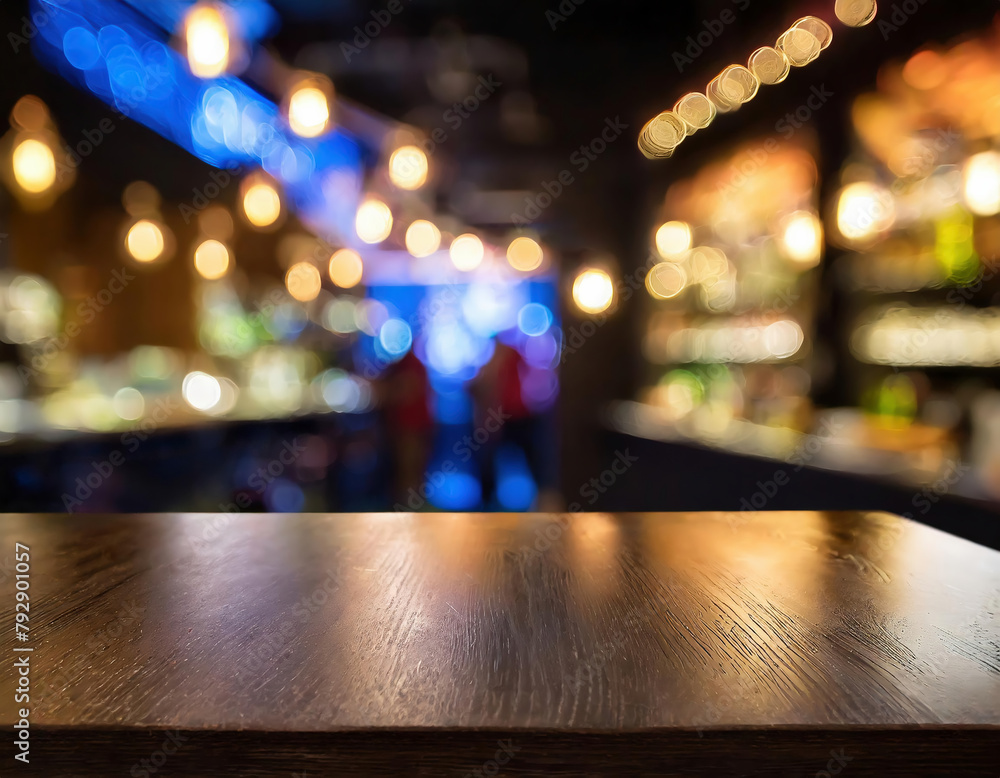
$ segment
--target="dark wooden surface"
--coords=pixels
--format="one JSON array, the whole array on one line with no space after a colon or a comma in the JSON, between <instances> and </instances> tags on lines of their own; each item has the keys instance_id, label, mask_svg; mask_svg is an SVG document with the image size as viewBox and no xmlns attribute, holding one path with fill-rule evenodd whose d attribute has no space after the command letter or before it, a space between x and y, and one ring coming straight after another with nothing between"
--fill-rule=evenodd
<instances>
[{"instance_id":1,"label":"dark wooden surface","mask_svg":"<svg viewBox=\"0 0 1000 778\"><path fill-rule=\"evenodd\" d=\"M1000 775L1000 553L886 514L790 512L751 514L410 515L406 514L282 515L3 516L0 562L21 542L31 548L31 634L32 662L30 767L11 761L11 737L3 737L1 775L426 775L509 774ZM12 666L13 570L4 566L2 612L8 647L0 676L0 723L8 734L17 719ZM174 732L175 754L156 756Z\"/></svg>"}]
</instances>

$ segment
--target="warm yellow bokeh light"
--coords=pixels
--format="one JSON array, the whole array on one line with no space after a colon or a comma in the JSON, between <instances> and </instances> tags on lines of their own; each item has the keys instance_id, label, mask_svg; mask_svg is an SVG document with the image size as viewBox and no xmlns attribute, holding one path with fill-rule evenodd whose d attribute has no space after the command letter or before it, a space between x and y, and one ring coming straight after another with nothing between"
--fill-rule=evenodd
<instances>
[{"instance_id":1,"label":"warm yellow bokeh light","mask_svg":"<svg viewBox=\"0 0 1000 778\"><path fill-rule=\"evenodd\" d=\"M363 274L363 261L358 253L350 249L344 248L334 253L329 260L328 273L331 280L337 286L345 289L354 287L361 282Z\"/></svg>"},{"instance_id":2,"label":"warm yellow bokeh light","mask_svg":"<svg viewBox=\"0 0 1000 778\"><path fill-rule=\"evenodd\" d=\"M877 5L876 0L835 0L835 13L839 21L848 26L857 27L868 25L874 18L877 12Z\"/></svg>"},{"instance_id":3,"label":"warm yellow bokeh light","mask_svg":"<svg viewBox=\"0 0 1000 778\"><path fill-rule=\"evenodd\" d=\"M144 263L155 261L162 255L165 247L165 239L161 228L151 220L144 219L136 222L129 230L126 236L126 247L129 253L136 261Z\"/></svg>"},{"instance_id":4,"label":"warm yellow bokeh light","mask_svg":"<svg viewBox=\"0 0 1000 778\"><path fill-rule=\"evenodd\" d=\"M274 187L264 181L251 185L245 192L243 200L243 209L248 220L252 225L262 228L267 227L275 223L281 214L281 204L280 195Z\"/></svg>"},{"instance_id":5,"label":"warm yellow bokeh light","mask_svg":"<svg viewBox=\"0 0 1000 778\"><path fill-rule=\"evenodd\" d=\"M800 211L790 215L785 222L780 239L780 245L785 256L797 263L810 266L817 264L821 258L823 241L823 232L821 222L815 214L805 211Z\"/></svg>"},{"instance_id":6,"label":"warm yellow bokeh light","mask_svg":"<svg viewBox=\"0 0 1000 778\"><path fill-rule=\"evenodd\" d=\"M849 185L843 189L838 200L837 213L837 228L841 235L848 240L854 242L866 241L889 229L895 221L895 207L891 193L884 188L868 182L858 182Z\"/></svg>"},{"instance_id":7,"label":"warm yellow bokeh light","mask_svg":"<svg viewBox=\"0 0 1000 778\"><path fill-rule=\"evenodd\" d=\"M39 194L47 190L56 182L56 164L53 152L49 146L41 141L29 138L18 144L14 150L12 160L14 177L19 186L27 192L34 194Z\"/></svg>"},{"instance_id":8,"label":"warm yellow bokeh light","mask_svg":"<svg viewBox=\"0 0 1000 778\"><path fill-rule=\"evenodd\" d=\"M355 226L358 237L363 241L370 244L380 243L386 239L391 232L393 221L391 210L384 202L376 199L369 199L362 203L356 212Z\"/></svg>"},{"instance_id":9,"label":"warm yellow bokeh light","mask_svg":"<svg viewBox=\"0 0 1000 778\"><path fill-rule=\"evenodd\" d=\"M1000 153L992 150L972 155L965 163L963 189L964 201L972 212L981 216L992 216L1000 212Z\"/></svg>"},{"instance_id":10,"label":"warm yellow bokeh light","mask_svg":"<svg viewBox=\"0 0 1000 778\"><path fill-rule=\"evenodd\" d=\"M314 86L300 86L293 91L289 99L288 112L289 125L296 134L302 137L316 137L326 130L330 119L330 110L328 98L324 91Z\"/></svg>"},{"instance_id":11,"label":"warm yellow bokeh light","mask_svg":"<svg viewBox=\"0 0 1000 778\"><path fill-rule=\"evenodd\" d=\"M389 164L389 173L390 179L395 186L408 190L414 190L419 188L426 182L429 171L429 165L427 156L419 147L408 145L395 150L390 157Z\"/></svg>"},{"instance_id":12,"label":"warm yellow bokeh light","mask_svg":"<svg viewBox=\"0 0 1000 778\"><path fill-rule=\"evenodd\" d=\"M610 276L605 270L590 268L581 272L575 279L572 292L574 301L580 310L589 314L601 313L609 308L614 298L614 287Z\"/></svg>"},{"instance_id":13,"label":"warm yellow bokeh light","mask_svg":"<svg viewBox=\"0 0 1000 778\"><path fill-rule=\"evenodd\" d=\"M513 239L508 247L506 255L509 263L514 269L525 272L537 269L542 263L544 255L541 247L534 239L524 236Z\"/></svg>"},{"instance_id":14,"label":"warm yellow bokeh light","mask_svg":"<svg viewBox=\"0 0 1000 778\"><path fill-rule=\"evenodd\" d=\"M477 236L468 233L456 237L452 243L449 251L451 260L456 268L463 271L471 271L480 265L485 255L485 248L482 242Z\"/></svg>"},{"instance_id":15,"label":"warm yellow bokeh light","mask_svg":"<svg viewBox=\"0 0 1000 778\"><path fill-rule=\"evenodd\" d=\"M190 69L195 76L202 78L213 78L224 73L229 63L230 41L228 26L222 12L214 5L206 4L193 6L185 18L185 32L187 47L187 56Z\"/></svg>"},{"instance_id":16,"label":"warm yellow bokeh light","mask_svg":"<svg viewBox=\"0 0 1000 778\"><path fill-rule=\"evenodd\" d=\"M687 285L687 274L681 266L675 263L663 262L650 269L645 281L648 292L656 299L670 299L680 294Z\"/></svg>"},{"instance_id":17,"label":"warm yellow bokeh light","mask_svg":"<svg viewBox=\"0 0 1000 778\"><path fill-rule=\"evenodd\" d=\"M670 259L682 254L690 249L692 244L692 234L690 226L686 223L681 221L668 221L660 226L655 235L655 245L660 256L665 259Z\"/></svg>"},{"instance_id":18,"label":"warm yellow bokeh light","mask_svg":"<svg viewBox=\"0 0 1000 778\"><path fill-rule=\"evenodd\" d=\"M286 286L292 297L301 302L308 302L313 300L318 296L322 286L321 276L318 269L311 262L303 261L291 266L287 272L285 280Z\"/></svg>"},{"instance_id":19,"label":"warm yellow bokeh light","mask_svg":"<svg viewBox=\"0 0 1000 778\"><path fill-rule=\"evenodd\" d=\"M215 280L224 276L228 271L230 264L230 254L228 248L218 240L210 239L201 243L197 248L194 255L194 266L198 273L207 280Z\"/></svg>"},{"instance_id":20,"label":"warm yellow bokeh light","mask_svg":"<svg viewBox=\"0 0 1000 778\"><path fill-rule=\"evenodd\" d=\"M408 226L405 236L405 244L408 252L413 256L419 258L431 255L440 248L441 240L440 230L431 222L426 220L416 220Z\"/></svg>"}]
</instances>

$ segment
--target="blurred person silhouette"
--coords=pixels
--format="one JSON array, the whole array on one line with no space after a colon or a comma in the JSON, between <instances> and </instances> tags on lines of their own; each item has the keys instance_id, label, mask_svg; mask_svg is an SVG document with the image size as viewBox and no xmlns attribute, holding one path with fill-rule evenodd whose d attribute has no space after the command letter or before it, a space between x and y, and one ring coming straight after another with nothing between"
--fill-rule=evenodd
<instances>
[{"instance_id":1,"label":"blurred person silhouette","mask_svg":"<svg viewBox=\"0 0 1000 778\"><path fill-rule=\"evenodd\" d=\"M393 500L405 504L411 488L419 494L428 464L431 449L433 422L430 410L430 388L426 368L410 350L405 356L387 369L382 380L382 393L384 413L392 456Z\"/></svg>"},{"instance_id":2,"label":"blurred person silhouette","mask_svg":"<svg viewBox=\"0 0 1000 778\"><path fill-rule=\"evenodd\" d=\"M493 356L483 368L471 386L471 391L476 408L474 418L475 429L486 440L476 451L482 486L483 500L486 505L500 502L497 492L498 457L503 450L514 449L522 454L529 472L536 486L540 488L544 481L545 466L538 438L540 431L539 419L526 404L522 392L522 374L527 368L526 362L516 349L498 340Z\"/></svg>"}]
</instances>

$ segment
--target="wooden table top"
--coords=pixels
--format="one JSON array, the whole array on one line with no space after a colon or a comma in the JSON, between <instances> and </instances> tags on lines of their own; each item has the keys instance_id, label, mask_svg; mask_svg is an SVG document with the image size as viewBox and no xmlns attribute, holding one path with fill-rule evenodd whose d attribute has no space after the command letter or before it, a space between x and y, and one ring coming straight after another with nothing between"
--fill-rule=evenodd
<instances>
[{"instance_id":1,"label":"wooden table top","mask_svg":"<svg viewBox=\"0 0 1000 778\"><path fill-rule=\"evenodd\" d=\"M75 775L127 775L142 754L156 753L164 729L185 738L158 774L188 775L465 774L493 760L512 774L628 774L740 770L750 774L812 774L827 770L828 751L843 748L844 770L875 765L883 775L914 774L926 763L968 775L1000 761L1000 553L884 513L789 512L748 514L485 514L7 515L0 524L4 625L14 620L14 542L30 547L30 643L32 653L32 770L60 762L74 749L116 744L93 758L118 760ZM11 661L3 661L0 723L7 729L19 720ZM196 772L223 755L234 772ZM399 767L398 750L411 751L410 768ZM503 735L514 755L494 754Z\"/></svg>"}]
</instances>

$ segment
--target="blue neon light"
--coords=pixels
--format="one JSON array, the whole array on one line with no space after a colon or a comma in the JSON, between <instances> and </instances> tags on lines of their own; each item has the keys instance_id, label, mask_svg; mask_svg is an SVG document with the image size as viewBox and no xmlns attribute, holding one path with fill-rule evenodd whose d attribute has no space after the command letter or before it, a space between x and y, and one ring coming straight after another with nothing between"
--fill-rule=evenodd
<instances>
[{"instance_id":1,"label":"blue neon light","mask_svg":"<svg viewBox=\"0 0 1000 778\"><path fill-rule=\"evenodd\" d=\"M316 139L302 139L290 131L276 104L236 77L200 79L190 73L185 59L163 42L190 2L149 2L136 5L145 15L120 2L104 0L31 0L33 18L45 18L33 43L38 58L72 83L92 93L130 119L140 122L209 164L239 173L262 167L282 184L288 199L305 223L328 235L352 236L354 216L363 184L362 150L356 140L338 128ZM251 24L259 2L231 3L235 13L244 13ZM255 29L266 30L268 26L258 18Z\"/></svg>"}]
</instances>

